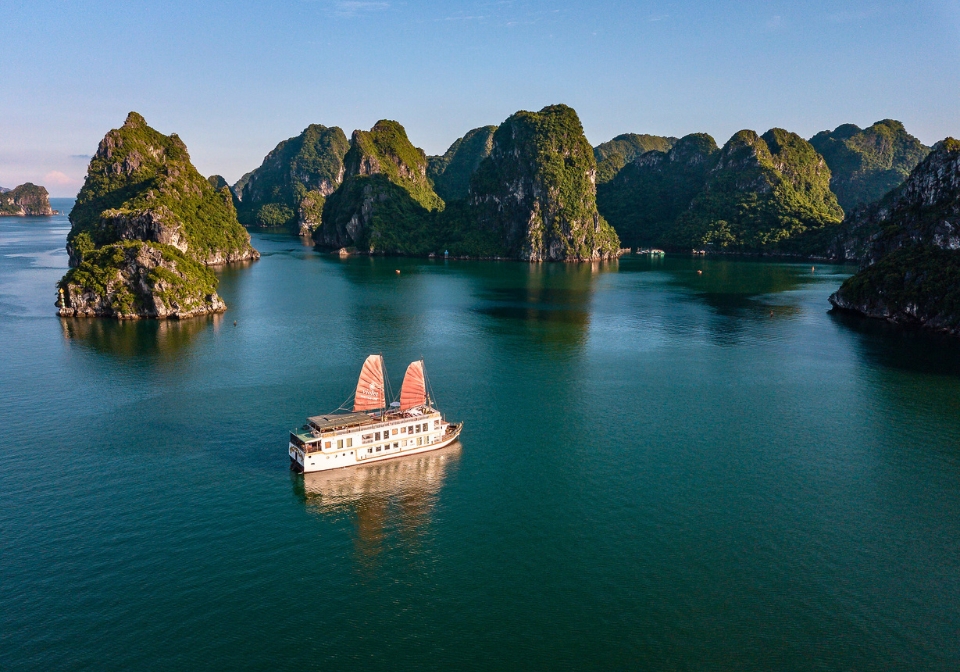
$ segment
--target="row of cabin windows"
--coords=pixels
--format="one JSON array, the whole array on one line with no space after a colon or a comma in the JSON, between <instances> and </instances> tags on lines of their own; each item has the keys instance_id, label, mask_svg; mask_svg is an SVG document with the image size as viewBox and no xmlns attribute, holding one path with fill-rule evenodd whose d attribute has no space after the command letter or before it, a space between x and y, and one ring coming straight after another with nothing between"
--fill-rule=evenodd
<instances>
[{"instance_id":1,"label":"row of cabin windows","mask_svg":"<svg viewBox=\"0 0 960 672\"><path fill-rule=\"evenodd\" d=\"M398 429L386 430L382 432L382 440L388 440L391 435L421 433L425 431L429 431L429 422L418 424L411 426L405 426ZM371 443L381 440L381 432L376 432L371 434L362 435L361 439L363 444ZM435 419L434 424L435 428L439 428L440 421ZM329 441L327 447L330 447Z\"/></svg>"},{"instance_id":2,"label":"row of cabin windows","mask_svg":"<svg viewBox=\"0 0 960 672\"><path fill-rule=\"evenodd\" d=\"M391 450L391 445L386 443L383 447L378 446L375 448L372 447L367 449L367 454L372 454L375 452L381 452L381 450ZM424 445L424 437L417 437L415 445L420 446ZM392 449L400 448L400 443L395 441L392 445ZM410 438L409 442L412 446L414 440ZM404 440L403 445L406 446L408 442ZM427 442L429 445L429 437L427 437Z\"/></svg>"},{"instance_id":3,"label":"row of cabin windows","mask_svg":"<svg viewBox=\"0 0 960 672\"><path fill-rule=\"evenodd\" d=\"M409 427L406 426L399 428L399 434L405 434L421 433L429 430L429 421ZM362 441L365 444L381 440L381 432L377 432L372 434L362 435ZM353 446L353 438L337 439L337 449L349 448ZM382 432L384 440L388 439L391 434L391 430L387 430ZM332 448L333 441L329 440L324 443L324 448L328 449ZM434 428L439 430L440 420L434 420ZM392 435L398 435L398 429L392 429ZM299 446L302 442L295 439L295 443Z\"/></svg>"}]
</instances>

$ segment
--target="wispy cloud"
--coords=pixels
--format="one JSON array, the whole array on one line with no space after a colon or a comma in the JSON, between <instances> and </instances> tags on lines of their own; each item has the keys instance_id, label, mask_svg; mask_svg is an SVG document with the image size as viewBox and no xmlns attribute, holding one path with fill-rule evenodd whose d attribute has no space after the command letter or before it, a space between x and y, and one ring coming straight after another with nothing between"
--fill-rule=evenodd
<instances>
[{"instance_id":1,"label":"wispy cloud","mask_svg":"<svg viewBox=\"0 0 960 672\"><path fill-rule=\"evenodd\" d=\"M460 16L448 16L440 19L436 19L436 21L468 21L483 20L487 18L487 15L462 15Z\"/></svg>"},{"instance_id":2,"label":"wispy cloud","mask_svg":"<svg viewBox=\"0 0 960 672\"><path fill-rule=\"evenodd\" d=\"M385 10L390 7L390 2L380 2L360 0L341 0L334 3L334 14L340 17L347 18L352 18L359 15L368 14Z\"/></svg>"},{"instance_id":3,"label":"wispy cloud","mask_svg":"<svg viewBox=\"0 0 960 672\"><path fill-rule=\"evenodd\" d=\"M783 26L783 20L780 15L776 15L767 21L765 25L765 29L769 31L775 31L780 30Z\"/></svg>"},{"instance_id":4,"label":"wispy cloud","mask_svg":"<svg viewBox=\"0 0 960 672\"><path fill-rule=\"evenodd\" d=\"M44 183L48 185L65 186L75 185L79 183L79 181L71 178L61 171L52 171L44 174Z\"/></svg>"},{"instance_id":5,"label":"wispy cloud","mask_svg":"<svg viewBox=\"0 0 960 672\"><path fill-rule=\"evenodd\" d=\"M88 160L92 158L92 155L88 154L71 154L68 158L79 160Z\"/></svg>"},{"instance_id":6,"label":"wispy cloud","mask_svg":"<svg viewBox=\"0 0 960 672\"><path fill-rule=\"evenodd\" d=\"M661 14L659 15L654 15L649 17L648 20L650 22L659 22L665 20L669 18L669 14Z\"/></svg>"}]
</instances>

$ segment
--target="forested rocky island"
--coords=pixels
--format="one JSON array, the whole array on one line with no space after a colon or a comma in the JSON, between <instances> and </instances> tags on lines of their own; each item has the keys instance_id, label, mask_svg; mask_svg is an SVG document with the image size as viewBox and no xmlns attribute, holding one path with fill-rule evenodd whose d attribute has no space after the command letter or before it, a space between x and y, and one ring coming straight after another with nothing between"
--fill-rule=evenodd
<instances>
[{"instance_id":1,"label":"forested rocky island","mask_svg":"<svg viewBox=\"0 0 960 672\"><path fill-rule=\"evenodd\" d=\"M92 316L124 319L149 318L183 318L226 310L226 306L216 292L217 279L208 266L257 259L260 254L250 245L250 236L238 222L232 194L227 186L218 190L194 168L184 143L174 134L166 136L148 126L143 117L132 111L121 128L108 132L90 162L83 187L70 214L71 229L66 240L71 268L59 283L60 297L57 303L61 317Z\"/></svg>"},{"instance_id":2,"label":"forested rocky island","mask_svg":"<svg viewBox=\"0 0 960 672\"><path fill-rule=\"evenodd\" d=\"M177 135L160 135L135 112L101 141L73 210L67 245L72 268L61 282L60 314L119 317L186 317L225 310L209 266L258 258L245 228L284 228L338 254L387 254L551 261L581 261L616 258L625 246L743 254L784 255L856 262L861 268L830 300L836 308L958 333L960 292L960 214L960 143L948 138L930 150L895 120L881 120L864 129L849 123L806 139L785 129L741 130L720 146L708 133L694 133L681 138L626 133L591 148L574 109L554 104L537 112L519 111L500 124L470 129L441 155L431 157L413 144L399 121L383 120L348 137L340 128L314 124L276 146L259 165L231 187L222 176L201 177ZM49 209L45 189L28 184L0 194L0 208Z\"/></svg>"},{"instance_id":3,"label":"forested rocky island","mask_svg":"<svg viewBox=\"0 0 960 672\"><path fill-rule=\"evenodd\" d=\"M349 252L422 255L446 253L458 256L546 261L576 261L616 257L620 241L596 208L596 160L574 109L559 104L535 112L518 112L498 127L477 128L455 142L444 156L431 158L411 143L404 129L397 121L381 120L369 131L354 131L344 161L343 183L325 200L320 224L312 236L319 246Z\"/></svg>"},{"instance_id":4,"label":"forested rocky island","mask_svg":"<svg viewBox=\"0 0 960 672\"><path fill-rule=\"evenodd\" d=\"M58 213L50 207L49 196L46 188L28 182L11 189L0 189L0 216L51 216Z\"/></svg>"},{"instance_id":5,"label":"forested rocky island","mask_svg":"<svg viewBox=\"0 0 960 672\"><path fill-rule=\"evenodd\" d=\"M919 325L960 336L960 141L949 137L934 146L933 150L912 172L904 183L870 206L857 211L847 226L847 235L839 253L846 257L854 256L860 259L860 271L847 280L829 300L835 307L901 323Z\"/></svg>"}]
</instances>

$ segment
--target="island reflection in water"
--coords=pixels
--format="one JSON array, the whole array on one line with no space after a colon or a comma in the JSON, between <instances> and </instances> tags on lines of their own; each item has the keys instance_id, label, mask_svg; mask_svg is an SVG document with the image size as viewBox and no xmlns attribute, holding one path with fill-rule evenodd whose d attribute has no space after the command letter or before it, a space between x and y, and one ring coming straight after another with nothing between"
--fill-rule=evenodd
<instances>
[{"instance_id":1,"label":"island reflection in water","mask_svg":"<svg viewBox=\"0 0 960 672\"><path fill-rule=\"evenodd\" d=\"M373 464L295 475L294 486L304 501L308 511L323 516L347 516L355 520L356 530L355 542L358 559L362 562L370 562L384 550L386 540L395 533L405 540L404 546L416 545L419 535L429 520L445 478L450 470L456 467L461 453L461 443L457 441L447 447L426 453L396 458Z\"/></svg>"},{"instance_id":2,"label":"island reflection in water","mask_svg":"<svg viewBox=\"0 0 960 672\"><path fill-rule=\"evenodd\" d=\"M65 341L79 343L97 352L122 357L130 358L148 355L159 355L165 357L174 357L192 342L196 336L211 327L217 331L224 322L223 313L180 320L158 320L154 319L132 320L117 320L105 318L59 318Z\"/></svg>"}]
</instances>

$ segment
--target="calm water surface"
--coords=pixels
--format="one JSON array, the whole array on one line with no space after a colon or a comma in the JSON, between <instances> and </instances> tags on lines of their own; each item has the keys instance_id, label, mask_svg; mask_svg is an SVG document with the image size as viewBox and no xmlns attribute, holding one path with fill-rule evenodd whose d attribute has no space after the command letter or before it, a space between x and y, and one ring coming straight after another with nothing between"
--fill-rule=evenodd
<instances>
[{"instance_id":1,"label":"calm water surface","mask_svg":"<svg viewBox=\"0 0 960 672\"><path fill-rule=\"evenodd\" d=\"M283 235L254 235L261 262L221 272L221 292L231 309L221 317L175 323L62 320L54 316L55 284L66 267L66 218L0 220L0 669L18 669L647 669L957 669L960 664L960 347L956 342L828 314L827 298L850 268L679 257L656 260L628 257L616 264L578 265L332 258ZM285 432L309 414L333 409L349 396L364 356L382 351L397 390L406 363L423 356L442 410L465 423L461 446L368 469L305 477L289 471Z\"/></svg>"}]
</instances>

